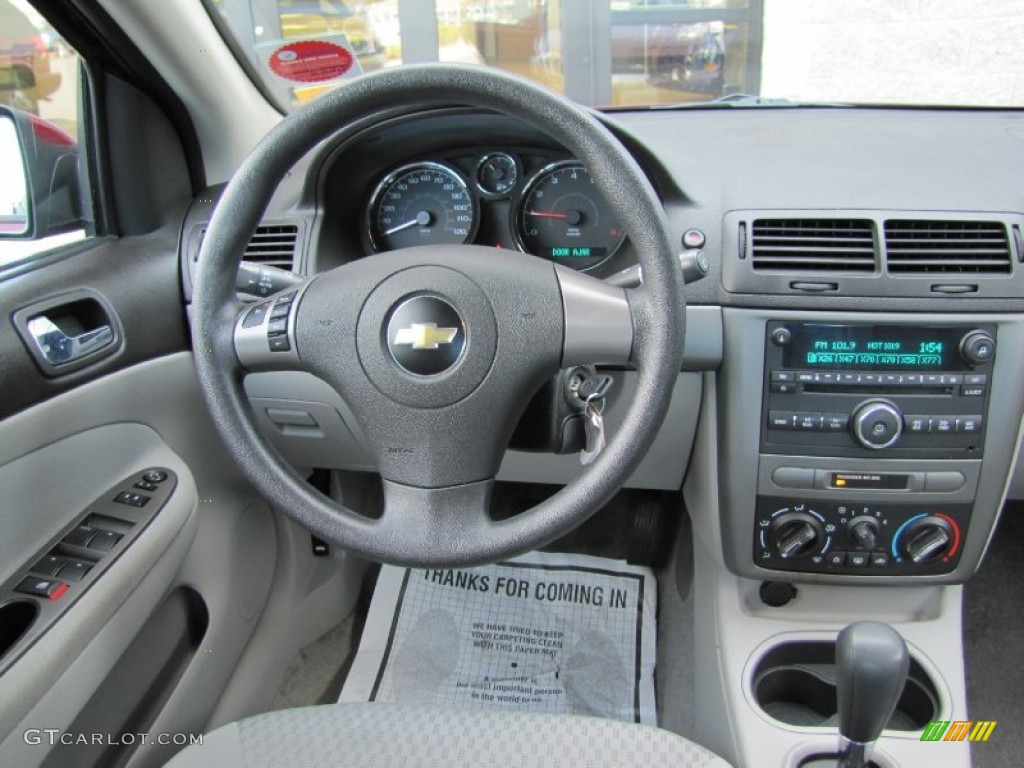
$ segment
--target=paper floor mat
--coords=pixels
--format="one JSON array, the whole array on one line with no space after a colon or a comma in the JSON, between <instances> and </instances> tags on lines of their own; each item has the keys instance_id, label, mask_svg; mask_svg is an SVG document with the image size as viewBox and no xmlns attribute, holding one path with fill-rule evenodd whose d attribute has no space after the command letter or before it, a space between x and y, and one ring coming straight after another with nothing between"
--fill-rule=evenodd
<instances>
[{"instance_id":1,"label":"paper floor mat","mask_svg":"<svg viewBox=\"0 0 1024 768\"><path fill-rule=\"evenodd\" d=\"M654 679L657 583L650 569L615 560L587 556L534 553L514 560L482 568L422 570L386 566L381 569L359 648L339 701L401 701L453 707L476 707L531 712L585 714L656 725Z\"/></svg>"}]
</instances>

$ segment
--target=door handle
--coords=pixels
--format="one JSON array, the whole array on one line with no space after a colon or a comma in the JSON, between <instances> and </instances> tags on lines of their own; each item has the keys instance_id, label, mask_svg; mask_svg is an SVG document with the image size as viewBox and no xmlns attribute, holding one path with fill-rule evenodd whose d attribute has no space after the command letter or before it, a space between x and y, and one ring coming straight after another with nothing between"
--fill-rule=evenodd
<instances>
[{"instance_id":1,"label":"door handle","mask_svg":"<svg viewBox=\"0 0 1024 768\"><path fill-rule=\"evenodd\" d=\"M26 348L44 375L51 378L63 376L93 364L114 354L124 347L124 333L118 317L105 297L93 289L81 288L38 301L13 313L12 321Z\"/></svg>"},{"instance_id":2,"label":"door handle","mask_svg":"<svg viewBox=\"0 0 1024 768\"><path fill-rule=\"evenodd\" d=\"M28 330L40 352L47 362L54 366L72 362L101 349L114 342L114 330L109 324L75 335L67 335L46 315L33 318L28 323Z\"/></svg>"}]
</instances>

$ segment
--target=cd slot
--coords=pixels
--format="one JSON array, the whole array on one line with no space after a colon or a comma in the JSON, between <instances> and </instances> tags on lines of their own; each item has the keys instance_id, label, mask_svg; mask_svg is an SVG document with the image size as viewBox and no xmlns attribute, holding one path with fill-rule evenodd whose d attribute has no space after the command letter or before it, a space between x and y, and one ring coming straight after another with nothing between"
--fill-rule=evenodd
<instances>
[{"instance_id":1,"label":"cd slot","mask_svg":"<svg viewBox=\"0 0 1024 768\"><path fill-rule=\"evenodd\" d=\"M820 384L815 383L811 384L802 384L802 391L806 393L853 394L861 395L866 394L888 395L901 394L926 395L951 396L957 393L953 387L929 387L915 386L911 388L879 385L872 386L852 385Z\"/></svg>"}]
</instances>

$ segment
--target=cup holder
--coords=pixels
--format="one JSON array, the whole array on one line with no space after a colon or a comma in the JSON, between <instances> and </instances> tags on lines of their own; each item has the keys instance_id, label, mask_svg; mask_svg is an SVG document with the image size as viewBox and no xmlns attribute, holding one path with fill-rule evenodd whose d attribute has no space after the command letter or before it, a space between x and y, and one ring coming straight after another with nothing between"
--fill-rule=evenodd
<instances>
[{"instance_id":1,"label":"cup holder","mask_svg":"<svg viewBox=\"0 0 1024 768\"><path fill-rule=\"evenodd\" d=\"M31 626L37 617L39 609L36 601L25 599L19 599L0 604L0 659L12 648Z\"/></svg>"},{"instance_id":2,"label":"cup holder","mask_svg":"<svg viewBox=\"0 0 1024 768\"><path fill-rule=\"evenodd\" d=\"M763 711L776 720L793 726L834 727L838 725L835 655L835 642L806 642L784 643L772 649L760 660L754 672L753 690L756 701ZM921 730L937 716L939 697L934 684L922 666L911 657L908 679L895 711L887 726L890 730L907 731Z\"/></svg>"}]
</instances>

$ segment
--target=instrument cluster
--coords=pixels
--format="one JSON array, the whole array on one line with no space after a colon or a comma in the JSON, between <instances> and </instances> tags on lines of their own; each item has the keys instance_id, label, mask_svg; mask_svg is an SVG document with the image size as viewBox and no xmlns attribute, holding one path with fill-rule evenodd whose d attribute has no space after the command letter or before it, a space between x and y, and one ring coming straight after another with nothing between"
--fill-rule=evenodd
<instances>
[{"instance_id":1,"label":"instrument cluster","mask_svg":"<svg viewBox=\"0 0 1024 768\"><path fill-rule=\"evenodd\" d=\"M626 235L606 201L602 198L583 164L572 158L544 156L532 151L515 152L502 149L486 149L401 163L378 178L366 203L365 218L368 243L375 253L422 245L476 244L502 248L513 248L580 270L590 270L613 256L622 246Z\"/></svg>"}]
</instances>

